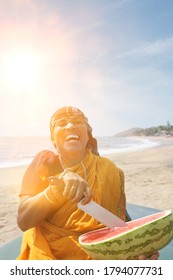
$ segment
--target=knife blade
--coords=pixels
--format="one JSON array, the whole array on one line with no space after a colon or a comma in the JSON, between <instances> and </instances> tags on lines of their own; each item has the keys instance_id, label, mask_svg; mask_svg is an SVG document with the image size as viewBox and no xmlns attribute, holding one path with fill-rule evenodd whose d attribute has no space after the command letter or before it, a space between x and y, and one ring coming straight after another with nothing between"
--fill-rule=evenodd
<instances>
[{"instance_id":1,"label":"knife blade","mask_svg":"<svg viewBox=\"0 0 173 280\"><path fill-rule=\"evenodd\" d=\"M119 227L125 227L127 226L125 222L115 215L94 201L92 199L90 202L84 205L82 205L80 201L78 204L78 208L82 210L91 216L104 225L110 228Z\"/></svg>"}]
</instances>

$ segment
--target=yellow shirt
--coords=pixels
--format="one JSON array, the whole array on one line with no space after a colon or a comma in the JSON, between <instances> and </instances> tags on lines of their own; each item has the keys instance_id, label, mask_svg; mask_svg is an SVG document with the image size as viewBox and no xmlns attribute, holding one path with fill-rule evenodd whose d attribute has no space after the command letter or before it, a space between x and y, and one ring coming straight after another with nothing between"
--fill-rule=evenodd
<instances>
[{"instance_id":1,"label":"yellow shirt","mask_svg":"<svg viewBox=\"0 0 173 280\"><path fill-rule=\"evenodd\" d=\"M30 229L25 232L23 237L20 256L16 259L21 260L25 259L30 260L49 260L53 259L70 260L82 260L91 259L82 249L78 241L79 236L83 233L103 227L103 225L81 210L77 208L77 204L73 203L69 200L63 204L63 206L54 213L45 221L35 228ZM94 155L90 150L86 155L83 161L86 171L86 179L93 192L93 200L101 205L108 210L125 220L125 207L124 180L123 172L111 161L109 159ZM84 178L84 170L81 163L80 163L69 170L78 174Z\"/></svg>"}]
</instances>

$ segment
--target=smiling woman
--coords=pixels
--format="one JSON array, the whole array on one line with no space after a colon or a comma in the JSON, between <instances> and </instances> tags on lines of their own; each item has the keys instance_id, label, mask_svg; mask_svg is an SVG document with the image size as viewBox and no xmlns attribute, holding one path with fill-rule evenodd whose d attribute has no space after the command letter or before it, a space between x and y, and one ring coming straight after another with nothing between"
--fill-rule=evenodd
<instances>
[{"instance_id":1,"label":"smiling woman","mask_svg":"<svg viewBox=\"0 0 173 280\"><path fill-rule=\"evenodd\" d=\"M3 75L4 81L8 86L16 88L27 87L31 85L35 85L40 79L41 75L41 61L39 56L34 50L28 49L17 49L19 50L14 50L8 53L4 59L3 68Z\"/></svg>"}]
</instances>

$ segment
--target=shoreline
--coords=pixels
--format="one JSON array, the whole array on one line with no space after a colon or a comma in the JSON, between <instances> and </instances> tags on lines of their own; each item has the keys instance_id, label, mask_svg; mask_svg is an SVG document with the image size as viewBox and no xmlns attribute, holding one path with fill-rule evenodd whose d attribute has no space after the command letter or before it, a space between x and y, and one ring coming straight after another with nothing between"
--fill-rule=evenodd
<instances>
[{"instance_id":1,"label":"shoreline","mask_svg":"<svg viewBox=\"0 0 173 280\"><path fill-rule=\"evenodd\" d=\"M122 137L108 136L108 144L110 140L113 139L113 143L109 144L106 148L105 146L104 148L105 142L100 142L99 137L97 139L98 145L98 149L101 156L108 156L112 154L122 153L132 151L137 151L143 149L149 148L155 146L160 145L159 137L151 139L148 137L137 137L139 136ZM0 162L0 169L13 168L27 166L31 163L34 157L35 156L27 156L19 158L15 158L16 155L13 154L9 159L3 162ZM122 146L118 143L116 144L117 139L119 143L120 142L124 142L125 139L125 142ZM54 149L47 147L46 149L44 146L43 150L48 149L54 151L56 151ZM114 148L108 147L113 144ZM40 151L37 150L37 152L31 154L36 154ZM100 137L103 138L107 138L105 137ZM104 147L102 148L99 147Z\"/></svg>"},{"instance_id":2,"label":"shoreline","mask_svg":"<svg viewBox=\"0 0 173 280\"><path fill-rule=\"evenodd\" d=\"M119 167L124 171L125 177L125 185L126 199L127 203L131 203L158 209L163 210L171 209L173 212L173 188L172 190L173 182L173 138L157 137L157 141L159 141L161 145L146 148L135 151L126 151L118 153L102 155L110 159ZM16 221L18 205L19 205L19 194L23 175L27 167L28 166L19 166L15 167L5 168L0 169L1 186L0 184L1 191L0 196L0 245L13 239L22 234L17 225ZM151 137L147 139L156 140L155 138Z\"/></svg>"}]
</instances>

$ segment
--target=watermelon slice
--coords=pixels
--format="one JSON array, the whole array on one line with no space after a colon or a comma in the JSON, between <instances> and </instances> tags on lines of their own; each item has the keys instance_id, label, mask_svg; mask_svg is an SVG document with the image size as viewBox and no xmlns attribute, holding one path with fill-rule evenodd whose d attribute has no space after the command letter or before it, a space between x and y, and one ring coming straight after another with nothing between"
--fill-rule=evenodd
<instances>
[{"instance_id":1,"label":"watermelon slice","mask_svg":"<svg viewBox=\"0 0 173 280\"><path fill-rule=\"evenodd\" d=\"M106 227L101 229L92 231L84 234L79 237L79 242L85 252L89 255L94 259L123 260L133 260L138 259L139 255L144 254L146 258L150 256L155 252L166 246L173 238L173 216L171 210L167 210L165 211L159 212L133 221L127 222L125 227L116 227L112 229Z\"/></svg>"}]
</instances>

